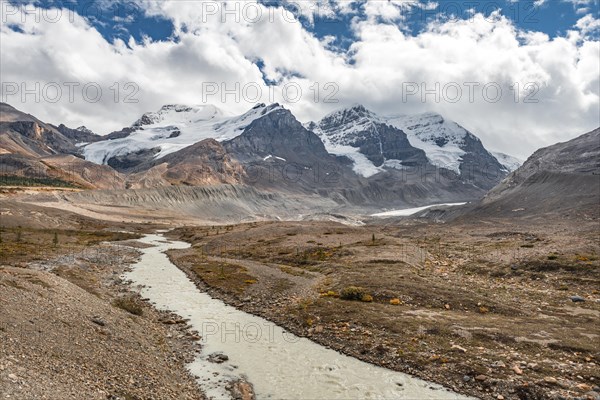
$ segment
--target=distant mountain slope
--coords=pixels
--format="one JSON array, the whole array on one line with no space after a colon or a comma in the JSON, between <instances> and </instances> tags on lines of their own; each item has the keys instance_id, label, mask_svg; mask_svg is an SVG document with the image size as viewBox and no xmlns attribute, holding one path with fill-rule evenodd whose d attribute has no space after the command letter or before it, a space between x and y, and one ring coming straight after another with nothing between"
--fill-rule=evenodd
<instances>
[{"instance_id":1,"label":"distant mountain slope","mask_svg":"<svg viewBox=\"0 0 600 400\"><path fill-rule=\"evenodd\" d=\"M512 172L519 168L524 162L523 160L513 156L504 153L498 152L490 152L498 161L502 165L510 172Z\"/></svg>"},{"instance_id":2,"label":"distant mountain slope","mask_svg":"<svg viewBox=\"0 0 600 400\"><path fill-rule=\"evenodd\" d=\"M223 142L224 147L232 156L243 164L246 171L244 182L262 188L288 191L298 193L319 193L327 197L336 196L343 189L350 191L362 192L366 182L354 173L346 159L341 159L329 153L318 136L304 127L289 110L279 108L253 121L241 135Z\"/></svg>"},{"instance_id":3,"label":"distant mountain slope","mask_svg":"<svg viewBox=\"0 0 600 400\"><path fill-rule=\"evenodd\" d=\"M129 175L127 179L127 187L135 189L144 188L154 188L173 185L198 186L225 184L240 184L244 175L244 171L241 165L229 155L220 143L213 139L206 139L174 153L169 154L162 158L150 160L138 166Z\"/></svg>"},{"instance_id":4,"label":"distant mountain slope","mask_svg":"<svg viewBox=\"0 0 600 400\"><path fill-rule=\"evenodd\" d=\"M55 127L44 123L7 105L6 124L34 123L43 133L31 136L29 131L19 133L9 124L10 131L1 139L18 145L0 147L5 154L0 157L0 166L6 165L11 174L30 174L37 168L45 175L68 177L80 187L93 188L121 188L144 189L174 186L245 185L271 193L279 193L285 196L308 196L344 207L361 207L376 211L383 207L413 207L436 203L451 203L478 200L508 172L486 149L477 138L456 124L436 114L406 117L381 117L359 105L332 113L318 123L302 125L291 112L278 104L259 104L241 115L229 116L213 106L166 105L156 112L145 113L130 126L105 136L99 136L84 127L72 129L62 125ZM14 159L14 147L21 149L19 161Z\"/></svg>"},{"instance_id":5,"label":"distant mountain slope","mask_svg":"<svg viewBox=\"0 0 600 400\"><path fill-rule=\"evenodd\" d=\"M329 152L350 158L354 163L354 171L365 177L369 177L385 170L381 167L398 168L409 166L423 165L428 162L425 153L421 150L412 146L404 132L392 126L372 112L361 105L357 105L350 108L337 111L330 114L317 123L313 123L306 125L321 137Z\"/></svg>"},{"instance_id":6,"label":"distant mountain slope","mask_svg":"<svg viewBox=\"0 0 600 400\"><path fill-rule=\"evenodd\" d=\"M75 129L69 128L63 124L58 125L60 126L55 127L58 131L70 140L77 146L81 146L81 145L101 140L104 138L101 136L96 134L84 126L81 126Z\"/></svg>"},{"instance_id":7,"label":"distant mountain slope","mask_svg":"<svg viewBox=\"0 0 600 400\"><path fill-rule=\"evenodd\" d=\"M489 192L475 212L479 214L506 215L558 213L570 210L577 213L589 212L597 217L600 203L600 128L565 143L561 143L536 151L525 163Z\"/></svg>"},{"instance_id":8,"label":"distant mountain slope","mask_svg":"<svg viewBox=\"0 0 600 400\"><path fill-rule=\"evenodd\" d=\"M30 157L54 155L55 154L75 154L77 150L72 141L61 133L51 125L47 124L28 114L24 113L5 103L0 103L0 152L6 154L18 154Z\"/></svg>"},{"instance_id":9,"label":"distant mountain slope","mask_svg":"<svg viewBox=\"0 0 600 400\"><path fill-rule=\"evenodd\" d=\"M389 169L401 169L418 166L424 170L434 168L442 169L448 178L458 175L457 179L474 185L483 190L488 190L497 184L509 171L486 149L478 138L456 123L445 119L439 114L431 113L403 116L380 116L360 105L336 111L328 115L318 122L308 123L306 127L315 131L323 140L329 151L335 154L344 155L353 160L355 171L364 176L369 177Z\"/></svg>"},{"instance_id":10,"label":"distant mountain slope","mask_svg":"<svg viewBox=\"0 0 600 400\"><path fill-rule=\"evenodd\" d=\"M5 103L0 103L0 175L3 185L19 184L30 185L72 186L89 189L102 188L123 188L125 180L123 176L109 167L98 165L84 160L78 157L79 149L75 144L84 140L99 137L88 131L70 129L62 125L58 128L39 120L33 116L20 111Z\"/></svg>"},{"instance_id":11,"label":"distant mountain slope","mask_svg":"<svg viewBox=\"0 0 600 400\"><path fill-rule=\"evenodd\" d=\"M472 183L477 186L487 190L493 187L509 172L483 145L480 139L455 122L448 120L436 113L426 113L419 115L386 117L388 123L405 131L412 145L425 151L429 160L436 166L450 170L459 174L462 180Z\"/></svg>"}]
</instances>

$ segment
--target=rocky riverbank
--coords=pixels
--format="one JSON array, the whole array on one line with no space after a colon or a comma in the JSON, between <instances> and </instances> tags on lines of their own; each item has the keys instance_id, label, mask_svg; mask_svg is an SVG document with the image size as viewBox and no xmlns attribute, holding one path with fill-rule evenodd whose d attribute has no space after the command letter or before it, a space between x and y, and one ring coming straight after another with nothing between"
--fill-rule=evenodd
<instances>
[{"instance_id":1,"label":"rocky riverbank","mask_svg":"<svg viewBox=\"0 0 600 400\"><path fill-rule=\"evenodd\" d=\"M88 240L94 233L81 231L71 233L59 232L55 241L51 232L24 229L20 232L4 230L1 244L3 256L0 273L0 398L43 399L204 399L203 395L185 366L199 351L198 339L182 320L171 314L157 311L141 299L119 277L138 256L134 247L109 243L94 243ZM22 251L34 246L40 249L38 253Z\"/></svg>"}]
</instances>

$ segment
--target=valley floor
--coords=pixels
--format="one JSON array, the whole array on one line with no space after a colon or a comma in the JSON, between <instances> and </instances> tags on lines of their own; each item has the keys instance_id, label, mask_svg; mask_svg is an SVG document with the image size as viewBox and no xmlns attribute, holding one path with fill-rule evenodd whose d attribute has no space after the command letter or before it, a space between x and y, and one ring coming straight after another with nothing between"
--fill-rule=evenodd
<instances>
[{"instance_id":1,"label":"valley floor","mask_svg":"<svg viewBox=\"0 0 600 400\"><path fill-rule=\"evenodd\" d=\"M297 334L363 360L442 384L456 391L486 399L600 398L600 276L597 220L577 223L563 220L552 223L530 221L518 224L501 221L442 225L436 224L352 227L327 223L255 223L225 227L181 228L170 233L173 237L195 244L191 249L170 251L170 257L203 290L241 309L267 318Z\"/></svg>"},{"instance_id":2,"label":"valley floor","mask_svg":"<svg viewBox=\"0 0 600 400\"><path fill-rule=\"evenodd\" d=\"M171 250L168 256L205 292L243 310L267 318L297 334L363 360L439 383L455 391L486 399L600 398L600 256L598 219L557 219L550 222L544 219L523 221L490 220L443 224L410 222L389 224L379 222L357 228L329 222L263 222L226 226L182 227L168 232L170 237L192 243L191 249ZM201 392L185 367L198 351L197 337L179 318L156 311L121 283L119 276L138 256L133 238L165 227L157 225L102 222L68 212L5 200L1 205L2 225L0 232L0 396L14 398L154 398L169 399L202 398Z\"/></svg>"}]
</instances>

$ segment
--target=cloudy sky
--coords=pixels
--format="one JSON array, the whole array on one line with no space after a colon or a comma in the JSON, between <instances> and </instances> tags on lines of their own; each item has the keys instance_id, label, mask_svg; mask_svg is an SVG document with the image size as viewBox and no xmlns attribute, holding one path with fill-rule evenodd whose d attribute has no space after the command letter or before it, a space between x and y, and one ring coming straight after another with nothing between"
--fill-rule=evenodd
<instances>
[{"instance_id":1,"label":"cloudy sky","mask_svg":"<svg viewBox=\"0 0 600 400\"><path fill-rule=\"evenodd\" d=\"M459 1L403 0L234 1L150 1L146 0L48 1L27 2L1 0L0 56L2 100L47 122L75 127L84 125L103 135L131 124L144 112L157 110L162 104L214 104L231 114L242 113L257 102L280 102L304 122L320 118L332 110L359 103L380 114L406 114L434 111L460 123L481 138L487 147L525 158L540 147L575 137L600 125L600 23L597 0L463 0Z\"/></svg>"}]
</instances>

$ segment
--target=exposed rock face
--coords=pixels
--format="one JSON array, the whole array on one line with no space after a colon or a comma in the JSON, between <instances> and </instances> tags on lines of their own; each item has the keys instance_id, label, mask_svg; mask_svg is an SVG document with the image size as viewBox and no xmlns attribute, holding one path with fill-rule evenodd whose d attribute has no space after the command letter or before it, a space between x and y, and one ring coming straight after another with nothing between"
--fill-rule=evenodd
<instances>
[{"instance_id":1,"label":"exposed rock face","mask_svg":"<svg viewBox=\"0 0 600 400\"><path fill-rule=\"evenodd\" d=\"M242 134L224 143L225 148L239 160L243 162L262 160L269 156L283 158L287 161L301 163L320 158L331 158L318 136L304 128L296 119L289 110L279 109L256 120L247 127Z\"/></svg>"},{"instance_id":2,"label":"exposed rock face","mask_svg":"<svg viewBox=\"0 0 600 400\"><path fill-rule=\"evenodd\" d=\"M486 196L477 212L493 214L537 214L562 212L569 210L579 213L589 213L598 217L598 199L600 195L600 128L569 141L538 150L518 169L512 173Z\"/></svg>"},{"instance_id":3,"label":"exposed rock face","mask_svg":"<svg viewBox=\"0 0 600 400\"><path fill-rule=\"evenodd\" d=\"M446 170L441 173L451 177L456 174L456 179L477 187L483 192L493 187L507 175L508 171L491 153L487 151L479 139L459 125L435 113L427 113L419 115L399 116L379 116L360 105L337 111L328 115L319 122L307 124L307 128L315 130L324 140L329 151L338 154L347 153L347 146L354 148L368 159L380 171L410 167L417 167L424 170L434 168ZM359 167L357 159L353 156L357 172L367 176L373 176L372 168Z\"/></svg>"},{"instance_id":4,"label":"exposed rock face","mask_svg":"<svg viewBox=\"0 0 600 400\"><path fill-rule=\"evenodd\" d=\"M148 149L143 149L120 155L115 156L107 160L107 164L113 168L119 171L126 172L130 171L137 167L141 164L147 162L147 160L151 160L154 156L160 152L160 148L152 148Z\"/></svg>"},{"instance_id":5,"label":"exposed rock face","mask_svg":"<svg viewBox=\"0 0 600 400\"><path fill-rule=\"evenodd\" d=\"M75 129L69 128L63 124L61 124L55 128L73 143L75 144L82 143L89 143L101 140L103 139L103 137L94 133L94 132L83 126Z\"/></svg>"},{"instance_id":6,"label":"exposed rock face","mask_svg":"<svg viewBox=\"0 0 600 400\"><path fill-rule=\"evenodd\" d=\"M64 153L75 154L77 150L74 143L51 125L47 124L28 114L24 113L5 103L0 103L0 148L2 148L4 153L20 154L30 156L41 156Z\"/></svg>"},{"instance_id":7,"label":"exposed rock face","mask_svg":"<svg viewBox=\"0 0 600 400\"><path fill-rule=\"evenodd\" d=\"M462 179L473 184L478 187L487 190L491 189L507 175L508 171L496 158L485 149L481 141L471 133L467 132L464 137L460 147L464 152L460 166L460 175Z\"/></svg>"},{"instance_id":8,"label":"exposed rock face","mask_svg":"<svg viewBox=\"0 0 600 400\"><path fill-rule=\"evenodd\" d=\"M78 129L70 129L62 125L60 129L42 122L30 115L19 111L7 104L0 102L0 175L11 177L17 177L30 178L31 183L41 184L50 183L54 185L66 184L88 189L103 188L111 189L124 187L124 178L118 173L108 166L101 166L76 157L79 153L79 149L75 144L83 139L96 140L100 137L88 130Z\"/></svg>"},{"instance_id":9,"label":"exposed rock face","mask_svg":"<svg viewBox=\"0 0 600 400\"><path fill-rule=\"evenodd\" d=\"M147 188L174 185L199 186L208 185L241 183L244 172L242 167L237 161L233 160L220 143L213 139L206 139L175 153L168 155L161 159L148 162L137 167L135 172L128 177L128 188Z\"/></svg>"},{"instance_id":10,"label":"exposed rock face","mask_svg":"<svg viewBox=\"0 0 600 400\"><path fill-rule=\"evenodd\" d=\"M35 121L20 121L8 122L2 121L0 124L0 145L5 152L25 155L30 156L43 156L55 154L73 154L77 153L77 149L71 141L53 128L45 124Z\"/></svg>"},{"instance_id":11,"label":"exposed rock face","mask_svg":"<svg viewBox=\"0 0 600 400\"><path fill-rule=\"evenodd\" d=\"M277 109L257 119L248 126L241 135L223 143L224 148L237 160L244 165L245 173L244 182L257 187L301 193L319 194L328 197L334 198L344 190L355 190L360 193L366 183L353 173L347 160L329 154L322 142L316 134L308 130L286 109Z\"/></svg>"},{"instance_id":12,"label":"exposed rock face","mask_svg":"<svg viewBox=\"0 0 600 400\"><path fill-rule=\"evenodd\" d=\"M423 151L412 146L404 132L388 124L382 119L361 105L357 105L351 108L338 111L330 114L317 123L310 126L322 135L326 137L334 144L354 147L359 149L376 167L381 167L386 160L397 160L402 166L415 166L427 163L427 159Z\"/></svg>"}]
</instances>

